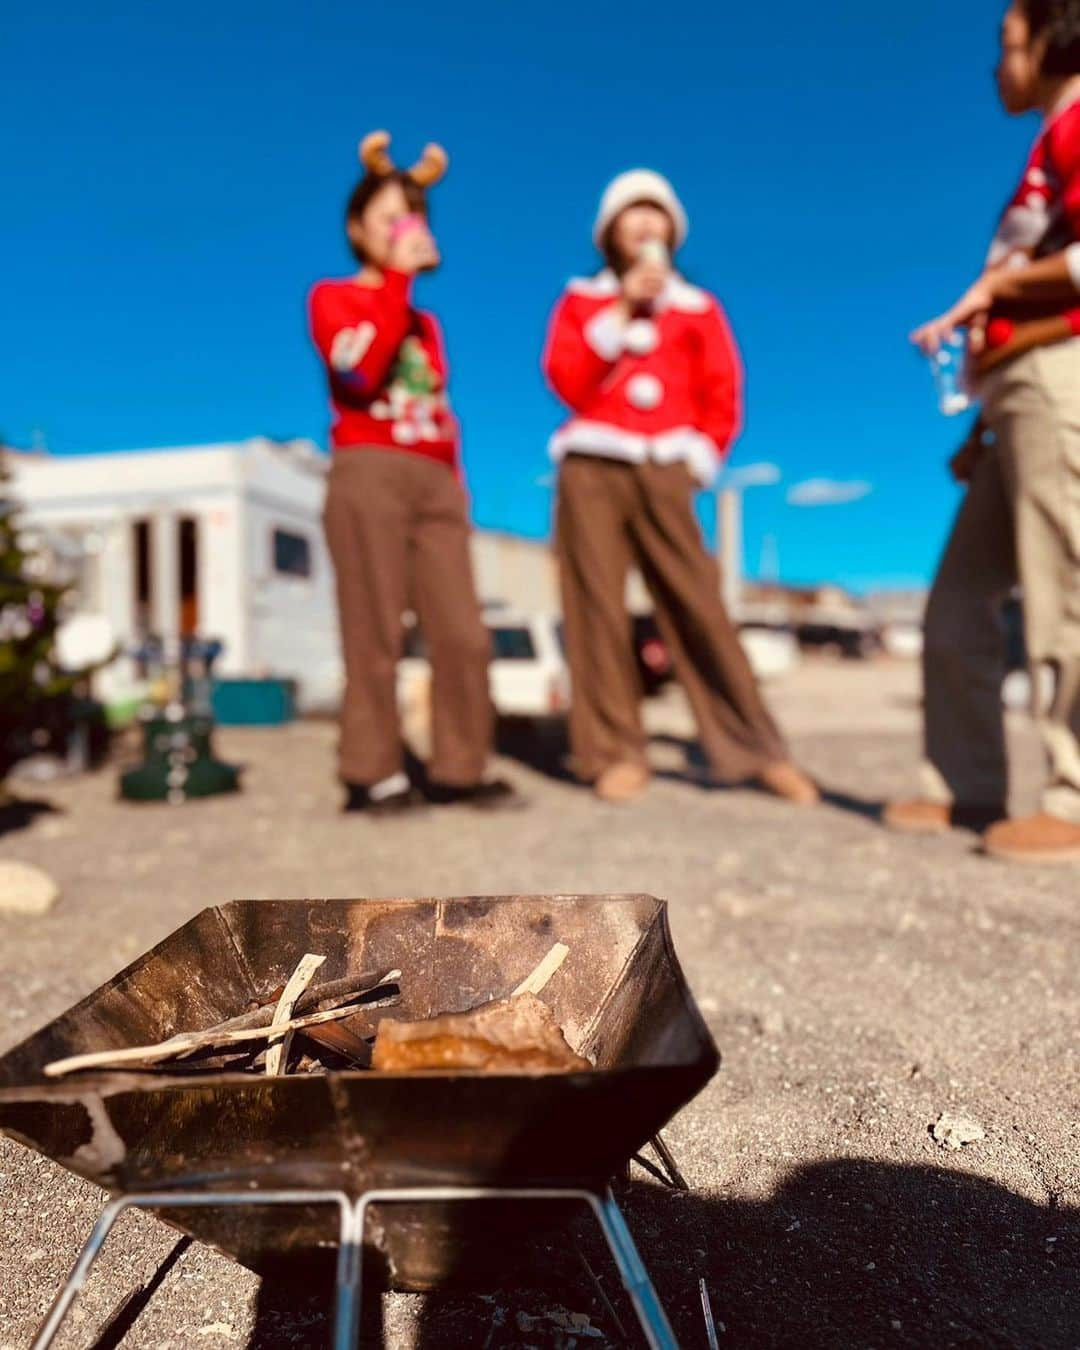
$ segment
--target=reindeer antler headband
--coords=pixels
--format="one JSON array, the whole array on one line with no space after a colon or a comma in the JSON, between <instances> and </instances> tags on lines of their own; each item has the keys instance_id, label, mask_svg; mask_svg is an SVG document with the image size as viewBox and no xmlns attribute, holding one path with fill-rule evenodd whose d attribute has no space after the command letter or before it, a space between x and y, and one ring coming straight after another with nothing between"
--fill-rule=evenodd
<instances>
[{"instance_id":1,"label":"reindeer antler headband","mask_svg":"<svg viewBox=\"0 0 1080 1350\"><path fill-rule=\"evenodd\" d=\"M379 177L388 176L396 171L396 167L389 153L390 134L384 130L370 132L359 144L359 159L367 171ZM445 175L449 164L447 152L439 144L429 143L424 149L419 160L404 173L421 188L431 187Z\"/></svg>"}]
</instances>

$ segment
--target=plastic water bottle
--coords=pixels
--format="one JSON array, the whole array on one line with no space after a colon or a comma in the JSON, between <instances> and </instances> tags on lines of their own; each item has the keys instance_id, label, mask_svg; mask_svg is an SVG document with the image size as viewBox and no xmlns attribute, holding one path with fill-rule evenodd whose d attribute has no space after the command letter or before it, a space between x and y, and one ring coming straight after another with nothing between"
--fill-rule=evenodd
<instances>
[{"instance_id":1,"label":"plastic water bottle","mask_svg":"<svg viewBox=\"0 0 1080 1350\"><path fill-rule=\"evenodd\" d=\"M968 410L973 402L967 386L965 369L967 345L967 331L961 329L930 358L937 391L940 410L945 416L955 416Z\"/></svg>"}]
</instances>

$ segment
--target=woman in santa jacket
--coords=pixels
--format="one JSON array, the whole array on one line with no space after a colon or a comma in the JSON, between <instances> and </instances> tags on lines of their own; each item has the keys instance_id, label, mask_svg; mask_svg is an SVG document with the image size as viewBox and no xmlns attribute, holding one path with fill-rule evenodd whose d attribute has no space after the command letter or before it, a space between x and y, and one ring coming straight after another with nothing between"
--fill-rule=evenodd
<instances>
[{"instance_id":1,"label":"woman in santa jacket","mask_svg":"<svg viewBox=\"0 0 1080 1350\"><path fill-rule=\"evenodd\" d=\"M637 566L654 600L657 622L697 719L701 741L718 781L751 781L792 802L812 805L820 796L813 782L795 766L766 707L721 597L718 571L703 542L693 510L694 489L709 483L740 427L741 363L722 309L712 295L687 283L669 264L688 232L686 213L666 178L638 169L614 179L603 196L593 236L608 265L596 277L571 281L552 317L544 361L545 374L572 415L550 442L553 457L560 462L556 526L568 657L572 680L571 742L578 774L607 801L627 802L641 795L650 781L640 711L641 693L624 596L629 568Z\"/></svg>"}]
</instances>

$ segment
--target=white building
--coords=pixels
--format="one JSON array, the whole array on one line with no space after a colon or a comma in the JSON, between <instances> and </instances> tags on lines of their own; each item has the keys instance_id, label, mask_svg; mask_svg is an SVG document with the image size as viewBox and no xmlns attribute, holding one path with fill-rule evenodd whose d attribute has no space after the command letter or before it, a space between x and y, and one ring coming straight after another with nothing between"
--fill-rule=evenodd
<instances>
[{"instance_id":1,"label":"white building","mask_svg":"<svg viewBox=\"0 0 1080 1350\"><path fill-rule=\"evenodd\" d=\"M323 540L321 518L327 460L311 442L278 443L257 439L242 443L91 455L14 454L14 489L23 524L75 575L77 612L100 617L117 646L128 649L150 632L168 640L193 633L225 642L218 672L227 675L272 675L297 678L303 707L336 702L341 682L332 572ZM122 660L104 678L107 700L132 681L132 663Z\"/></svg>"}]
</instances>

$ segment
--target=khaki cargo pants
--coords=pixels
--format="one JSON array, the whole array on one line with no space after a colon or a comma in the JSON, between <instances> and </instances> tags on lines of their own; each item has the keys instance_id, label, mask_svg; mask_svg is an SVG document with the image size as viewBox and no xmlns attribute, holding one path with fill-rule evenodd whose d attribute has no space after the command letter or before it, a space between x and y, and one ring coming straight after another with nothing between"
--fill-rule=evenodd
<instances>
[{"instance_id":1,"label":"khaki cargo pants","mask_svg":"<svg viewBox=\"0 0 1080 1350\"><path fill-rule=\"evenodd\" d=\"M1004 661L1000 616L1002 600L1019 581L1023 589L1026 636L1037 720L1048 757L1048 780L1041 805L1047 813L1080 824L1080 339L1027 353L989 378L983 393L984 420L997 439L979 461L946 548L928 604L924 655L926 786L934 798L972 806L1006 803L1008 784L1001 690Z\"/></svg>"}]
</instances>

